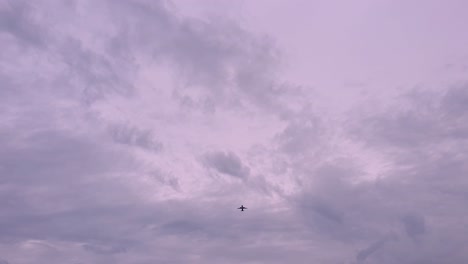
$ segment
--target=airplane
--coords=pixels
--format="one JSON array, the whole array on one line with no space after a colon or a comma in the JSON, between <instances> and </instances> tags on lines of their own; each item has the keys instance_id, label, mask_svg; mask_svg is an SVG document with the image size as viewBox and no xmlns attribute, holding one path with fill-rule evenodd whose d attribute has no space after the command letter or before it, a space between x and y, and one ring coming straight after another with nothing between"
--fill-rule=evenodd
<instances>
[{"instance_id":1,"label":"airplane","mask_svg":"<svg viewBox=\"0 0 468 264\"><path fill-rule=\"evenodd\" d=\"M248 209L242 205L241 206L241 207L237 208L242 210L240 211L244 211L244 209Z\"/></svg>"}]
</instances>

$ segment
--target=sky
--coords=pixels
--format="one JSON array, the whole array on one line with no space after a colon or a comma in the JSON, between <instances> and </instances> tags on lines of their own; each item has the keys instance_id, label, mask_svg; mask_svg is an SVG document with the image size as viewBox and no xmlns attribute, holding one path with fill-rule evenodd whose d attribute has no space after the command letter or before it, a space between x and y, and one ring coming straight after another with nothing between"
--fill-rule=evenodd
<instances>
[{"instance_id":1,"label":"sky","mask_svg":"<svg viewBox=\"0 0 468 264\"><path fill-rule=\"evenodd\" d=\"M468 38L467 0L297 0L291 1L163 0L42 0L36 1L0 0L0 264L58 263L87 264L213 263L422 264L468 264ZM236 209L242 204L248 208L243 212Z\"/></svg>"}]
</instances>

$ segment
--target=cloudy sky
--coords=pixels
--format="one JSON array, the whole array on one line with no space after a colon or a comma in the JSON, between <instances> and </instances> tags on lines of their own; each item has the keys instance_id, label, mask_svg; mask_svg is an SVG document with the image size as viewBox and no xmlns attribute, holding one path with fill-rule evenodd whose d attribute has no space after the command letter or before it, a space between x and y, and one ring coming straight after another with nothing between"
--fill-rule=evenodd
<instances>
[{"instance_id":1,"label":"cloudy sky","mask_svg":"<svg viewBox=\"0 0 468 264\"><path fill-rule=\"evenodd\" d=\"M87 264L217 263L424 264L468 264L468 31L467 0L270 0L254 1L209 0L197 1L107 0L41 1L0 0L0 264L58 263ZM244 213L236 209L242 204L249 208Z\"/></svg>"}]
</instances>

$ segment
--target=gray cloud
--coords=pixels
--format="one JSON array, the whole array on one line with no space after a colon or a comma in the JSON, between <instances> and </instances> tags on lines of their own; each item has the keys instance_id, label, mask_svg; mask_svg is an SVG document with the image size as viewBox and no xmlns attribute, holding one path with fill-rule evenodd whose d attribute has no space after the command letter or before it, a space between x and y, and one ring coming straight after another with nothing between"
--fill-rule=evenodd
<instances>
[{"instance_id":1,"label":"gray cloud","mask_svg":"<svg viewBox=\"0 0 468 264\"><path fill-rule=\"evenodd\" d=\"M0 8L0 113L0 227L0 263L110 263L285 263L380 263L384 264L439 263L466 264L466 224L468 188L467 172L468 98L466 84L448 85L435 92L420 89L402 95L387 110L373 109L362 116L345 116L343 124L338 117L317 116L311 91L280 82L277 76L281 56L272 39L258 37L228 19L188 17L168 1L76 1L69 3L45 0L38 3L3 1ZM369 168L375 169L367 150L377 153L387 166L376 174L369 173ZM193 161L197 153L206 153L201 164ZM243 212L235 210L242 202L250 209ZM212 170L228 177L207 177ZM231 136L243 127L247 134ZM342 143L358 147L343 150Z\"/></svg>"},{"instance_id":2,"label":"gray cloud","mask_svg":"<svg viewBox=\"0 0 468 264\"><path fill-rule=\"evenodd\" d=\"M40 33L45 31L44 30L34 18L34 6L22 1L5 1L0 12L0 29L19 40L19 43L35 46L44 46L44 35Z\"/></svg>"},{"instance_id":3,"label":"gray cloud","mask_svg":"<svg viewBox=\"0 0 468 264\"><path fill-rule=\"evenodd\" d=\"M180 187L178 178L173 175L172 175L169 173L164 172L160 170L155 170L149 173L150 177L155 179L159 182L165 185L167 185L173 188L174 190L179 191L180 191Z\"/></svg>"},{"instance_id":4,"label":"gray cloud","mask_svg":"<svg viewBox=\"0 0 468 264\"><path fill-rule=\"evenodd\" d=\"M133 63L124 57L110 58L110 54L101 54L93 50L78 39L72 38L66 38L57 45L64 64L65 62L64 72L57 77L59 82L65 82L66 85L75 88L70 90L75 90L82 102L88 104L101 100L110 94L118 94L126 97L130 97L135 89L130 83L133 71L131 67Z\"/></svg>"},{"instance_id":5,"label":"gray cloud","mask_svg":"<svg viewBox=\"0 0 468 264\"><path fill-rule=\"evenodd\" d=\"M244 178L248 177L250 173L250 169L242 163L240 159L235 153L231 152L213 152L205 155L206 164L221 173L240 178Z\"/></svg>"},{"instance_id":6,"label":"gray cloud","mask_svg":"<svg viewBox=\"0 0 468 264\"><path fill-rule=\"evenodd\" d=\"M3 180L11 179L17 181L25 176L29 180L35 179L39 180L43 177L54 177L56 180L63 176L71 173L76 174L83 174L98 173L109 168L112 164L107 160L113 160L119 157L113 157L111 152L108 153L104 150L96 147L92 141L72 136L65 131L45 130L27 135L21 143L27 145L27 149L12 145L12 143L4 141L5 145L0 155L2 159L3 170L8 172ZM35 175L35 178L30 178L31 173Z\"/></svg>"},{"instance_id":7,"label":"gray cloud","mask_svg":"<svg viewBox=\"0 0 468 264\"><path fill-rule=\"evenodd\" d=\"M193 246L178 239L171 243L156 237L163 233L168 240L171 235L196 239L210 238L228 244L240 236L234 227L247 230L247 222L237 226L225 216L219 215L210 207L229 208L233 203L208 205L202 202L191 201L175 204L160 202L147 204L142 197L138 174L148 175L140 166L148 166L140 161L124 146L132 146L160 153L163 146L150 131L133 124L117 125L99 114L99 108L118 96L128 101L139 96L140 87L134 85L138 64L147 59L161 63L169 63L188 85L201 85L211 93L206 100L219 103L232 95L240 96L241 90L228 90L225 98L223 88L230 78L227 74L232 67L243 68L241 58L254 57L266 50L267 42L258 47L255 38L235 25L180 18L163 2L122 1L110 4L103 1L90 6L91 2L81 1L68 5L53 1L44 1L42 5L32 5L22 2L8 4L2 26L12 38L0 40L7 51L2 56L4 63L12 67L2 67L2 108L7 111L2 117L0 140L3 146L0 152L0 194L3 211L0 253L15 263L33 263L38 259L52 263L73 259L80 263L106 263L117 255L122 263L148 263L156 259L147 253L160 248L161 255L157 260L191 262L190 254L166 254L177 248L187 248L187 252L194 252ZM215 169L232 176L246 178L250 169L233 153L217 154L211 160ZM170 167L153 173L150 184L156 184L152 192L160 193L163 185L169 185L180 192L179 175L172 175ZM267 54L261 61L259 56L251 65L260 71L270 63ZM198 209L191 215L197 221L187 220L186 212L189 207ZM24 247L29 247L32 251L24 258ZM201 232L192 234L191 229L198 226ZM209 253L209 245L198 249ZM280 225L274 222L265 226L271 228ZM259 228L264 219L254 220ZM79 18L83 10L87 19ZM251 233L247 239L255 239Z\"/></svg>"},{"instance_id":8,"label":"gray cloud","mask_svg":"<svg viewBox=\"0 0 468 264\"><path fill-rule=\"evenodd\" d=\"M317 122L318 121L308 117L304 120L297 120L291 121L281 134L278 135L278 139L280 143L280 149L283 151L292 155L299 155L306 152L317 149L320 137L322 134L321 128Z\"/></svg>"},{"instance_id":9,"label":"gray cloud","mask_svg":"<svg viewBox=\"0 0 468 264\"><path fill-rule=\"evenodd\" d=\"M0 182L3 188L3 204L8 217L2 219L2 226L9 227L3 230L2 237L44 239L51 237L75 238L100 235L86 232L96 231L99 226L86 226L81 220L86 217L90 220L99 218L99 207L116 206L107 203L108 198L120 204L130 197L121 196L129 192L122 186L113 182L112 178L106 179L99 175L106 174L110 175L128 172L133 166L133 161L129 156L116 154L112 151L112 147L100 144L89 139L76 136L64 131L45 131L33 134L25 139L10 137L8 142L2 140L4 147L0 156L2 178ZM89 203L93 205L88 207L81 207ZM69 225L76 226L70 230Z\"/></svg>"},{"instance_id":10,"label":"gray cloud","mask_svg":"<svg viewBox=\"0 0 468 264\"><path fill-rule=\"evenodd\" d=\"M367 117L363 127L360 130L367 135L373 141L367 140L375 145L380 144L384 144L388 146L406 147L411 146L416 148L431 147L442 140L444 144L454 140L465 139L467 131L466 121L468 110L466 106L466 85L457 85L444 90L444 94L414 90L402 96L406 111L398 111L396 106L393 113L389 112L383 115L371 116Z\"/></svg>"},{"instance_id":11,"label":"gray cloud","mask_svg":"<svg viewBox=\"0 0 468 264\"><path fill-rule=\"evenodd\" d=\"M448 90L445 94L441 100L441 106L442 110L448 114L450 114L455 118L466 118L468 111L468 88L466 83L461 85L457 85Z\"/></svg>"},{"instance_id":12,"label":"gray cloud","mask_svg":"<svg viewBox=\"0 0 468 264\"><path fill-rule=\"evenodd\" d=\"M133 54L133 56L151 56L154 60L172 65L181 79L176 93L187 101L191 101L190 91L198 91L206 94L201 100L200 108L205 109L208 103L210 108L218 106L231 107L247 106L246 103L276 113L286 111L283 104L278 102L278 95L287 94L287 89L282 85L277 84L271 76L276 69L279 55L271 40L254 36L231 21L219 18L215 20L192 18L185 18L176 16L173 7L164 1L119 1L110 5L110 15L119 18L119 31L112 40L110 47L117 50L119 54ZM131 28L138 28L137 32Z\"/></svg>"},{"instance_id":13,"label":"gray cloud","mask_svg":"<svg viewBox=\"0 0 468 264\"><path fill-rule=\"evenodd\" d=\"M86 250L99 254L114 254L126 252L126 251L125 247L121 246L114 246L108 247L104 246L92 245L86 244L82 246Z\"/></svg>"},{"instance_id":14,"label":"gray cloud","mask_svg":"<svg viewBox=\"0 0 468 264\"><path fill-rule=\"evenodd\" d=\"M418 236L423 235L426 231L426 226L425 221L423 217L419 215L410 214L403 217L402 219L405 229L406 232L410 237L415 238Z\"/></svg>"},{"instance_id":15,"label":"gray cloud","mask_svg":"<svg viewBox=\"0 0 468 264\"><path fill-rule=\"evenodd\" d=\"M121 144L135 146L155 152L161 151L163 147L162 143L155 140L150 130L144 130L133 127L126 125L114 125L109 127L109 132L111 133L112 137L116 142Z\"/></svg>"},{"instance_id":16,"label":"gray cloud","mask_svg":"<svg viewBox=\"0 0 468 264\"><path fill-rule=\"evenodd\" d=\"M368 247L367 248L360 251L359 252L356 257L356 259L359 261L357 262L361 262L367 259L368 257L381 248L387 243L387 239L382 239L372 244Z\"/></svg>"},{"instance_id":17,"label":"gray cloud","mask_svg":"<svg viewBox=\"0 0 468 264\"><path fill-rule=\"evenodd\" d=\"M382 249L383 242L360 253L362 258L387 263L420 263L424 262L435 263L439 261L450 263L463 263L467 258L454 246L452 253L448 253L450 246L435 242L449 234L459 243L464 239L454 234L455 230L461 231L458 218L468 213L462 205L466 199L463 195L467 182L460 176L465 174L467 168L463 162L467 152L463 150L466 143L463 136L454 136L450 131L463 130L465 125L459 120L464 118L465 112L456 102L463 99L464 90L455 85L442 93L415 91L406 96L408 105L404 110L398 110L396 106L381 114L373 114L360 124L362 133L360 139L369 147L379 149L392 164L392 169L374 188L378 187L381 198L373 197L368 201L380 201L381 208L371 213L392 216L386 220L388 226L393 226L392 222L401 221L399 232L406 235L408 239L401 238ZM457 100L453 99L453 94L457 94ZM369 218L366 223L372 225ZM370 206L365 203L360 206ZM454 104L448 104L453 100ZM451 107L457 107L456 111Z\"/></svg>"}]
</instances>

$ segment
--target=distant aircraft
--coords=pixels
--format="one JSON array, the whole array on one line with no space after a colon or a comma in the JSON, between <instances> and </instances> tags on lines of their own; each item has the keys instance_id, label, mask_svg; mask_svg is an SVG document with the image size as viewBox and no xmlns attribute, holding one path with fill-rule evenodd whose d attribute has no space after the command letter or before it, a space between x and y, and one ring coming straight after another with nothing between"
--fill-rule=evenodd
<instances>
[{"instance_id":1,"label":"distant aircraft","mask_svg":"<svg viewBox=\"0 0 468 264\"><path fill-rule=\"evenodd\" d=\"M241 207L237 208L242 210L240 211L244 211L244 209L248 209L242 205L241 206Z\"/></svg>"}]
</instances>

